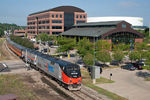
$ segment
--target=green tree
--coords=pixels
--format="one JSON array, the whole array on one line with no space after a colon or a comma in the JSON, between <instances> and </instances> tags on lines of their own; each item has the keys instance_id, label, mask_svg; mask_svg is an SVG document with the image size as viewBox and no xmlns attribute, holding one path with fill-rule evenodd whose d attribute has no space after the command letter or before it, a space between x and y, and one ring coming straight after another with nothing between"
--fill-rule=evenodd
<instances>
[{"instance_id":1,"label":"green tree","mask_svg":"<svg viewBox=\"0 0 150 100\"><path fill-rule=\"evenodd\" d=\"M84 38L78 42L78 47L77 45L78 52L81 57L83 57L88 53L94 54L93 53L93 44L86 38Z\"/></svg>"},{"instance_id":2,"label":"green tree","mask_svg":"<svg viewBox=\"0 0 150 100\"><path fill-rule=\"evenodd\" d=\"M124 53L120 50L119 49L117 50L113 53L113 56L114 60L121 61L122 61L124 57Z\"/></svg>"},{"instance_id":3,"label":"green tree","mask_svg":"<svg viewBox=\"0 0 150 100\"><path fill-rule=\"evenodd\" d=\"M135 49L137 50L141 50L139 51L146 49L147 49L147 47L146 43L142 42L136 42L135 45Z\"/></svg>"},{"instance_id":4,"label":"green tree","mask_svg":"<svg viewBox=\"0 0 150 100\"><path fill-rule=\"evenodd\" d=\"M141 58L141 56L139 52L138 51L134 51L131 53L130 51L129 56L130 60L133 61L140 60Z\"/></svg>"},{"instance_id":5,"label":"green tree","mask_svg":"<svg viewBox=\"0 0 150 100\"><path fill-rule=\"evenodd\" d=\"M23 38L12 35L10 35L10 39L15 42L27 48L33 49L34 47L33 43L26 38Z\"/></svg>"},{"instance_id":6,"label":"green tree","mask_svg":"<svg viewBox=\"0 0 150 100\"><path fill-rule=\"evenodd\" d=\"M38 40L44 41L45 42L46 41L50 41L54 39L54 36L49 36L48 34L44 33L43 34L39 34L36 38Z\"/></svg>"},{"instance_id":7,"label":"green tree","mask_svg":"<svg viewBox=\"0 0 150 100\"><path fill-rule=\"evenodd\" d=\"M114 51L118 50L118 49L123 51L131 49L130 48L130 44L127 44L121 43L119 44L113 45L113 49Z\"/></svg>"},{"instance_id":8,"label":"green tree","mask_svg":"<svg viewBox=\"0 0 150 100\"><path fill-rule=\"evenodd\" d=\"M96 51L106 50L110 50L111 48L111 43L107 42L109 41L103 40L98 40L96 43Z\"/></svg>"},{"instance_id":9,"label":"green tree","mask_svg":"<svg viewBox=\"0 0 150 100\"><path fill-rule=\"evenodd\" d=\"M66 53L70 51L68 50L74 49L76 45L76 40L72 38L60 37L59 36L57 43L58 41L59 49L58 47L57 52L66 52Z\"/></svg>"},{"instance_id":10,"label":"green tree","mask_svg":"<svg viewBox=\"0 0 150 100\"><path fill-rule=\"evenodd\" d=\"M92 66L93 64L93 60L94 58L92 54L91 53L87 53L83 58L84 63L87 65L88 65Z\"/></svg>"},{"instance_id":11,"label":"green tree","mask_svg":"<svg viewBox=\"0 0 150 100\"><path fill-rule=\"evenodd\" d=\"M112 60L109 52L105 50L101 50L101 51L96 52L96 56L97 60L103 62L103 63L110 62L112 61L110 60Z\"/></svg>"}]
</instances>

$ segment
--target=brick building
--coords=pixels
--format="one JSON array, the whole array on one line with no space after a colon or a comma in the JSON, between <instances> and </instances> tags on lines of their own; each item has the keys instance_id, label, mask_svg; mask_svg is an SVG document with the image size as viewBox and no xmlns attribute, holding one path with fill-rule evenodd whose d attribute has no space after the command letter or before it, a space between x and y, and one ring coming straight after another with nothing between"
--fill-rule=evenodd
<instances>
[{"instance_id":1,"label":"brick building","mask_svg":"<svg viewBox=\"0 0 150 100\"><path fill-rule=\"evenodd\" d=\"M17 36L21 37L25 37L27 33L27 30L25 29L20 29L18 30L14 30L14 35Z\"/></svg>"},{"instance_id":2,"label":"brick building","mask_svg":"<svg viewBox=\"0 0 150 100\"><path fill-rule=\"evenodd\" d=\"M85 11L79 8L72 6L61 6L47 10L34 13L30 14L27 18L27 35L29 39L33 38L37 35L42 33L46 33L50 35L59 35L60 33L65 31L66 30L70 29L73 26L71 25L82 23L86 23L87 21L87 13L85 13Z\"/></svg>"}]
</instances>

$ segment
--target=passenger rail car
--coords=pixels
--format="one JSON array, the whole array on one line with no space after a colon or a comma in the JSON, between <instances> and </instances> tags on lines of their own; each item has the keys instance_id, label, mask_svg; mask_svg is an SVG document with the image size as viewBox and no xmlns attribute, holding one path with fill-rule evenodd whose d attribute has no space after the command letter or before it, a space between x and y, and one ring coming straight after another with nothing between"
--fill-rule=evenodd
<instances>
[{"instance_id":1,"label":"passenger rail car","mask_svg":"<svg viewBox=\"0 0 150 100\"><path fill-rule=\"evenodd\" d=\"M7 44L10 49L18 56L25 61L30 64L30 66L35 68L35 69L43 72L52 77L61 85L70 90L80 90L81 88L81 76L80 67L78 65L65 61L52 57L48 55L43 54L37 51L32 50L24 47L12 41L8 38L7 39Z\"/></svg>"}]
</instances>

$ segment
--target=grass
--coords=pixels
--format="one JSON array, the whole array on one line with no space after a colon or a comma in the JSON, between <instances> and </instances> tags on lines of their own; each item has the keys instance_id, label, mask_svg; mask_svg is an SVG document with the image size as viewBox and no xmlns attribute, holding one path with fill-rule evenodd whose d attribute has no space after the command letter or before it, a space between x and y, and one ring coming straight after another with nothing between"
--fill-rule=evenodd
<instances>
[{"instance_id":1,"label":"grass","mask_svg":"<svg viewBox=\"0 0 150 100\"><path fill-rule=\"evenodd\" d=\"M109 98L113 100L129 100L116 94L104 89L97 86L93 84L92 83L91 77L90 76L86 69L81 69L82 77L82 84L84 84L86 86L95 90L99 93L105 95ZM101 78L96 80L96 84L113 83L114 81L106 79L106 78L101 77Z\"/></svg>"},{"instance_id":2,"label":"grass","mask_svg":"<svg viewBox=\"0 0 150 100\"><path fill-rule=\"evenodd\" d=\"M24 84L23 83L19 75L0 75L0 95L10 94L14 94L18 96L19 97L18 100L38 100L38 99L35 95L29 88L30 87L28 87Z\"/></svg>"},{"instance_id":3,"label":"grass","mask_svg":"<svg viewBox=\"0 0 150 100\"><path fill-rule=\"evenodd\" d=\"M146 78L145 77L145 81L150 81L150 77Z\"/></svg>"}]
</instances>

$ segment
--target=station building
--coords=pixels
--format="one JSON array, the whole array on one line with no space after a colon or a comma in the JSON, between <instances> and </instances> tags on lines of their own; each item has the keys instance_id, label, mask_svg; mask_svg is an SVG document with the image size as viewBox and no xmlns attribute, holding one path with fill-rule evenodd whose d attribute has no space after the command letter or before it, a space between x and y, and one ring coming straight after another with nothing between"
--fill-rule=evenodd
<instances>
[{"instance_id":1,"label":"station building","mask_svg":"<svg viewBox=\"0 0 150 100\"><path fill-rule=\"evenodd\" d=\"M37 12L30 14L27 18L27 35L29 39L37 37L35 36L42 33L46 33L50 35L58 35L62 32L71 28L72 26L73 25L81 23L86 23L87 21L87 13L85 13L85 11L79 8L72 6L61 6L54 8L43 11Z\"/></svg>"},{"instance_id":2,"label":"station building","mask_svg":"<svg viewBox=\"0 0 150 100\"><path fill-rule=\"evenodd\" d=\"M61 34L62 36L74 38L75 36L77 40L86 37L92 41L93 41L97 40L96 41L100 39L107 40L115 44L116 43L130 43L132 39L133 42L142 42L143 40L144 35L143 34L138 32L132 28L132 25L125 21L108 21L106 22L94 22L82 24L77 24L73 26L74 27L66 31Z\"/></svg>"}]
</instances>

